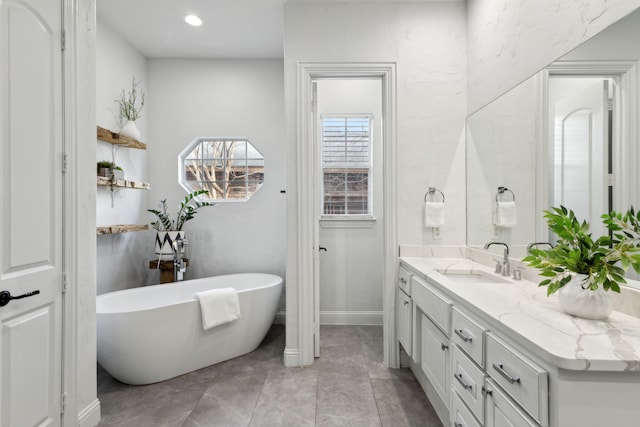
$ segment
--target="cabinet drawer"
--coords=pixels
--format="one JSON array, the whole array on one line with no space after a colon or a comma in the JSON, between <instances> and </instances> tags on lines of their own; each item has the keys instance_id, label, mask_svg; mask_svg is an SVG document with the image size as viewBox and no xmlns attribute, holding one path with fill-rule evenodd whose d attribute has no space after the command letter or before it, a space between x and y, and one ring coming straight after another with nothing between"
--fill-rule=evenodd
<instances>
[{"instance_id":1,"label":"cabinet drawer","mask_svg":"<svg viewBox=\"0 0 640 427\"><path fill-rule=\"evenodd\" d=\"M454 427L481 427L481 424L477 422L456 392L452 392L452 408L451 413L452 419L452 423Z\"/></svg>"},{"instance_id":2,"label":"cabinet drawer","mask_svg":"<svg viewBox=\"0 0 640 427\"><path fill-rule=\"evenodd\" d=\"M411 275L408 271L401 267L399 270L398 281L398 287L404 291L407 295L411 296Z\"/></svg>"},{"instance_id":3,"label":"cabinet drawer","mask_svg":"<svg viewBox=\"0 0 640 427\"><path fill-rule=\"evenodd\" d=\"M397 290L398 295L397 314L397 336L398 340L408 355L412 356L412 305L411 298L400 289Z\"/></svg>"},{"instance_id":4,"label":"cabinet drawer","mask_svg":"<svg viewBox=\"0 0 640 427\"><path fill-rule=\"evenodd\" d=\"M443 296L429 284L422 280L413 276L411 279L412 299L424 314L426 314L448 337L450 334L451 310L452 304L447 298Z\"/></svg>"},{"instance_id":5,"label":"cabinet drawer","mask_svg":"<svg viewBox=\"0 0 640 427\"><path fill-rule=\"evenodd\" d=\"M480 421L484 421L484 397L482 393L482 389L485 377L485 373L472 362L457 345L453 345L452 379L451 380L452 387L458 394L460 398L464 401L471 411Z\"/></svg>"},{"instance_id":6,"label":"cabinet drawer","mask_svg":"<svg viewBox=\"0 0 640 427\"><path fill-rule=\"evenodd\" d=\"M489 332L486 339L486 369L488 374L518 403L536 420L543 426L548 425L548 376L547 372L506 343Z\"/></svg>"},{"instance_id":7,"label":"cabinet drawer","mask_svg":"<svg viewBox=\"0 0 640 427\"><path fill-rule=\"evenodd\" d=\"M484 336L487 329L460 311L454 308L452 312L452 334L454 342L458 344L479 366L484 367Z\"/></svg>"},{"instance_id":8,"label":"cabinet drawer","mask_svg":"<svg viewBox=\"0 0 640 427\"><path fill-rule=\"evenodd\" d=\"M502 392L499 386L488 379L485 386L487 390L486 403L486 415L485 426L489 427L492 426L529 427L539 427L518 405L514 403L512 399Z\"/></svg>"}]
</instances>

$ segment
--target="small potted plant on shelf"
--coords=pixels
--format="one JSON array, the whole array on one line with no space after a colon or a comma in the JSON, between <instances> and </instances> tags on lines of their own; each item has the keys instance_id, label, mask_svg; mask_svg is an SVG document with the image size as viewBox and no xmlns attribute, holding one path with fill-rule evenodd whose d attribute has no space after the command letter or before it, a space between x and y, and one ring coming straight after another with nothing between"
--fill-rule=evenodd
<instances>
[{"instance_id":1,"label":"small potted plant on shelf","mask_svg":"<svg viewBox=\"0 0 640 427\"><path fill-rule=\"evenodd\" d=\"M185 223L193 218L200 208L214 205L214 203L206 201L199 201L197 197L209 194L208 190L200 190L189 193L181 202L175 219L171 218L168 212L168 207L166 199L161 200L159 208L147 210L157 216L157 220L150 224L152 228L156 230L155 251L160 260L172 260L174 255L173 242L185 240L185 233L182 229Z\"/></svg>"},{"instance_id":2,"label":"small potted plant on shelf","mask_svg":"<svg viewBox=\"0 0 640 427\"><path fill-rule=\"evenodd\" d=\"M141 82L137 82L134 75L132 82L131 90L127 92L123 89L119 97L114 101L118 103L121 129L119 134L138 140L142 139L140 133L135 123L135 121L141 117L141 113L144 106L145 96L144 92L140 90L140 94L138 94L138 87Z\"/></svg>"},{"instance_id":3,"label":"small potted plant on shelf","mask_svg":"<svg viewBox=\"0 0 640 427\"><path fill-rule=\"evenodd\" d=\"M110 178L110 183L111 181L112 185L115 179L124 179L124 172L122 168L113 162L104 160L97 163L97 174L98 176Z\"/></svg>"},{"instance_id":4,"label":"small potted plant on shelf","mask_svg":"<svg viewBox=\"0 0 640 427\"><path fill-rule=\"evenodd\" d=\"M626 283L624 275L628 267L633 267L636 272L640 272L640 250L638 236L640 216L636 217L632 208L625 214L613 212L602 216L605 225L612 234L593 238L589 230L589 224L585 221L580 222L572 211L560 205L544 213L549 228L558 238L556 247L548 249L531 249L529 255L522 259L531 266L539 269L542 276L547 278L540 282L540 286L547 286L547 295L558 292L560 303L564 311L575 316L592 319L606 319L614 308L608 291L620 292L620 285Z\"/></svg>"}]
</instances>

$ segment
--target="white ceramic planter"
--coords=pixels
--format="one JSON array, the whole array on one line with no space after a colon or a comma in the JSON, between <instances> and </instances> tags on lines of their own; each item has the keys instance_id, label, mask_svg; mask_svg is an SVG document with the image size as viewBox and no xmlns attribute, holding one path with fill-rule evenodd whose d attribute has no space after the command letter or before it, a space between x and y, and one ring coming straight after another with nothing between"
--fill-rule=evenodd
<instances>
[{"instance_id":1,"label":"white ceramic planter","mask_svg":"<svg viewBox=\"0 0 640 427\"><path fill-rule=\"evenodd\" d=\"M120 131L120 134L134 139L140 141L141 139L141 134L134 121L127 121Z\"/></svg>"},{"instance_id":2,"label":"white ceramic planter","mask_svg":"<svg viewBox=\"0 0 640 427\"><path fill-rule=\"evenodd\" d=\"M160 231L156 233L155 248L155 253L159 259L165 261L174 259L174 254L173 243L177 241L184 241L185 237L185 231ZM181 255L184 255L184 245L182 247Z\"/></svg>"},{"instance_id":3,"label":"white ceramic planter","mask_svg":"<svg viewBox=\"0 0 640 427\"><path fill-rule=\"evenodd\" d=\"M604 320L609 316L613 309L613 302L609 293L600 287L595 291L583 288L588 276L584 274L579 274L575 273L571 281L558 290L558 294L562 308L566 313L583 318L597 320Z\"/></svg>"}]
</instances>

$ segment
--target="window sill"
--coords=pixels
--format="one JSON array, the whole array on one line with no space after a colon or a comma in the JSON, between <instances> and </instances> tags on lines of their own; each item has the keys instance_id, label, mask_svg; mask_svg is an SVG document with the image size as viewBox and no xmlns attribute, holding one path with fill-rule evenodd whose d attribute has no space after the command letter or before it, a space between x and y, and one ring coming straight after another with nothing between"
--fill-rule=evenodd
<instances>
[{"instance_id":1,"label":"window sill","mask_svg":"<svg viewBox=\"0 0 640 427\"><path fill-rule=\"evenodd\" d=\"M376 221L376 217L365 215L367 216L347 216L325 217L320 217L320 228L373 228Z\"/></svg>"}]
</instances>

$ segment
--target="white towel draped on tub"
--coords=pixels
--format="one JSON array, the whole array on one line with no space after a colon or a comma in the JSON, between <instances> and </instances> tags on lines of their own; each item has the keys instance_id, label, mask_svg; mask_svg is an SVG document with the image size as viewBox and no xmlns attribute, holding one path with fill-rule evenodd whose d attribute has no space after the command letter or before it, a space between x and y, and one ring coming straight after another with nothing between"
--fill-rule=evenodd
<instances>
[{"instance_id":1,"label":"white towel draped on tub","mask_svg":"<svg viewBox=\"0 0 640 427\"><path fill-rule=\"evenodd\" d=\"M494 220L494 224L503 227L514 227L517 223L517 207L515 201L510 201L506 202L497 202L495 207Z\"/></svg>"},{"instance_id":2,"label":"white towel draped on tub","mask_svg":"<svg viewBox=\"0 0 640 427\"><path fill-rule=\"evenodd\" d=\"M441 227L444 223L444 202L436 202L426 201L425 204L424 219L424 223L425 227Z\"/></svg>"},{"instance_id":3,"label":"white towel draped on tub","mask_svg":"<svg viewBox=\"0 0 640 427\"><path fill-rule=\"evenodd\" d=\"M230 322L234 321L240 318L240 311L239 300L237 292L234 288L218 288L196 293L195 296L199 299L201 310L203 326L205 330Z\"/></svg>"}]
</instances>

